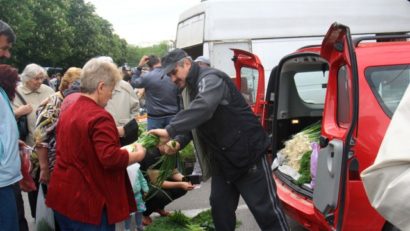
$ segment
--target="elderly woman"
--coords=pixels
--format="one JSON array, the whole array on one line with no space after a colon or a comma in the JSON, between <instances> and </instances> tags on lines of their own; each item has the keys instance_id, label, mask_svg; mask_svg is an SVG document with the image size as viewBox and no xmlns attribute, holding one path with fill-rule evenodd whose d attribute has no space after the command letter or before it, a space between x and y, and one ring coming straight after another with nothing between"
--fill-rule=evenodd
<instances>
[{"instance_id":1,"label":"elderly woman","mask_svg":"<svg viewBox=\"0 0 410 231\"><path fill-rule=\"evenodd\" d=\"M56 125L59 117L61 104L64 98L63 91L67 89L74 81L80 78L81 68L71 67L66 72L59 86L59 91L47 98L41 103L36 112L37 116L34 133L33 133L35 145L35 150L31 156L31 160L33 164L33 169L31 173L37 185L40 183L48 184L49 178L54 166L56 153L55 152ZM28 192L30 205L33 217L36 217L37 191Z\"/></svg>"},{"instance_id":2,"label":"elderly woman","mask_svg":"<svg viewBox=\"0 0 410 231\"><path fill-rule=\"evenodd\" d=\"M24 140L28 145L33 146L34 142L33 136L36 120L36 115L35 113L38 107L46 98L54 94L54 90L46 85L42 84L43 80L48 76L44 68L38 65L33 63L26 66L21 75L20 76L22 83L21 85L17 86L17 90L16 94L20 94L16 96L13 102L13 108L17 109L21 106L26 104L31 105L33 110L28 114L28 128L29 132L28 136ZM23 98L26 102L25 104L21 98Z\"/></svg>"},{"instance_id":3,"label":"elderly woman","mask_svg":"<svg viewBox=\"0 0 410 231\"><path fill-rule=\"evenodd\" d=\"M16 96L13 101L13 107L15 111L16 117L26 114L28 123L28 135L23 141L29 145L34 147L34 139L33 137L36 120L36 111L39 106L43 101L54 93L52 89L46 85L42 84L43 80L48 76L44 68L38 65L33 63L26 66L20 76L22 84L18 85L16 91ZM35 218L35 216L37 193L35 192L29 192L28 195L31 212L32 217ZM29 105L31 110L26 111L26 113L19 113L21 108L25 105Z\"/></svg>"},{"instance_id":4,"label":"elderly woman","mask_svg":"<svg viewBox=\"0 0 410 231\"><path fill-rule=\"evenodd\" d=\"M116 65L105 60L94 58L87 62L83 68L81 76L81 96L61 114L57 126L57 159L49 185L46 204L53 209L61 230L115 230L115 223L126 219L136 208L130 183L126 171L127 166L143 159L145 155L145 150L141 145L136 144L132 153L120 148L119 135L113 117L104 108L111 97L115 86L121 77Z\"/></svg>"},{"instance_id":5,"label":"elderly woman","mask_svg":"<svg viewBox=\"0 0 410 231\"><path fill-rule=\"evenodd\" d=\"M71 67L65 73L61 80L59 90L40 105L37 111L37 119L34 134L34 138L37 157L36 155L32 159L36 160L33 170L33 174L38 174L38 170L40 170L39 181L41 183L48 183L50 175L54 167L55 158L56 134L55 130L60 113L61 104L65 96L63 92L70 87L72 83L80 78L81 68Z\"/></svg>"}]
</instances>

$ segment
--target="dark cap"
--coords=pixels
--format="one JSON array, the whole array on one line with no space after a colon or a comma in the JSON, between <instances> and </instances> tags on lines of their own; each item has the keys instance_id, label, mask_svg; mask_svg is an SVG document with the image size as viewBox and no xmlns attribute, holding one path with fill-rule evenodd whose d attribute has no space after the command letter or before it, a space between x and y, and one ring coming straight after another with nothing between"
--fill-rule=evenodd
<instances>
[{"instance_id":1,"label":"dark cap","mask_svg":"<svg viewBox=\"0 0 410 231\"><path fill-rule=\"evenodd\" d=\"M175 69L177 62L186 57L188 57L188 54L184 51L181 49L177 48L171 51L163 57L161 61L163 69L164 74L168 74Z\"/></svg>"}]
</instances>

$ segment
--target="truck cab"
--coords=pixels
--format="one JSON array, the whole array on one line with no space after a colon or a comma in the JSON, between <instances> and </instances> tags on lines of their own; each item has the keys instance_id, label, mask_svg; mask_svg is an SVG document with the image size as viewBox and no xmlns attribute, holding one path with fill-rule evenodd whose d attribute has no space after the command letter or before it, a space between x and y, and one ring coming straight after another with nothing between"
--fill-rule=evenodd
<instances>
[{"instance_id":1,"label":"truck cab","mask_svg":"<svg viewBox=\"0 0 410 231\"><path fill-rule=\"evenodd\" d=\"M302 48L282 58L277 66L272 71L267 82L265 98L256 97L252 105L255 113L263 119L262 123L272 136L272 152L274 156L282 150L286 141L306 127L315 123L320 123L321 127L318 143L320 147L317 160L315 184L297 184L295 179L280 167L274 165L273 176L276 183L278 194L286 214L309 230L393 230L391 226L372 208L368 200L359 174L374 162L380 145L393 114L410 82L410 36L406 33L377 35L352 38L349 27L334 22L329 29L321 44ZM242 81L253 84L259 93L265 88L259 86L264 68L255 54L234 49L234 56L237 87L241 90ZM254 76L259 76L259 82L254 80Z\"/></svg>"}]
</instances>

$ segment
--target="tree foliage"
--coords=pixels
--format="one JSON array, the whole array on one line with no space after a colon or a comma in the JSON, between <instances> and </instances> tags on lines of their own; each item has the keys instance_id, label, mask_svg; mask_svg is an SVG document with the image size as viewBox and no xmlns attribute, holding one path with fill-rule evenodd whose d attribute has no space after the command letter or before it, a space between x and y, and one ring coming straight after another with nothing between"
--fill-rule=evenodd
<instances>
[{"instance_id":1,"label":"tree foliage","mask_svg":"<svg viewBox=\"0 0 410 231\"><path fill-rule=\"evenodd\" d=\"M84 0L22 0L16 1L4 0L0 0L0 18L9 24L15 31L17 35L17 40L12 49L13 57L9 62L21 70L29 63L36 63L43 66L59 66L65 68L73 66L82 67L86 61L93 57L102 55L107 56L111 56L117 64L129 63L132 66L136 65L140 58L145 54L155 54L161 56L169 49L166 42L155 45L151 47L143 48L131 45L114 33L112 26L108 21L99 16L95 12L95 7L90 3L85 3Z\"/></svg>"}]
</instances>

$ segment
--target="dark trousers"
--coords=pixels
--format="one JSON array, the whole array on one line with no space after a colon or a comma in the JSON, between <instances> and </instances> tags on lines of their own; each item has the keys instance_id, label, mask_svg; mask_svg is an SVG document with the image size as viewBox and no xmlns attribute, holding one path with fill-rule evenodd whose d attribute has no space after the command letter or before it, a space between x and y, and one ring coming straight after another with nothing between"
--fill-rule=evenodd
<instances>
[{"instance_id":1,"label":"dark trousers","mask_svg":"<svg viewBox=\"0 0 410 231\"><path fill-rule=\"evenodd\" d=\"M83 231L115 231L115 224L110 224L108 223L108 219L106 209L104 209L102 213L102 217L100 222L101 223L97 225L91 224L75 221L59 213L54 210L55 217L62 231L76 231L74 230Z\"/></svg>"},{"instance_id":2,"label":"dark trousers","mask_svg":"<svg viewBox=\"0 0 410 231\"><path fill-rule=\"evenodd\" d=\"M240 196L242 196L249 208L262 231L268 231L289 230L286 218L281 208L276 192L276 187L271 174L271 169L264 155L247 173L234 182L228 182L219 174L212 175L210 202L213 220L215 225L216 231L234 231L236 222L236 217L235 212L237 208Z\"/></svg>"},{"instance_id":3,"label":"dark trousers","mask_svg":"<svg viewBox=\"0 0 410 231\"><path fill-rule=\"evenodd\" d=\"M38 172L34 178L33 179L35 183L36 187L36 190L29 192L28 191L28 196L31 213L31 215L35 220L36 216L36 212L37 198L39 186L39 174L40 170L38 170Z\"/></svg>"},{"instance_id":4,"label":"dark trousers","mask_svg":"<svg viewBox=\"0 0 410 231\"><path fill-rule=\"evenodd\" d=\"M18 223L18 214L17 210L15 193L13 187L13 185L9 185L4 187L0 187L0 229L3 230L13 231L17 231L19 230Z\"/></svg>"},{"instance_id":5,"label":"dark trousers","mask_svg":"<svg viewBox=\"0 0 410 231\"><path fill-rule=\"evenodd\" d=\"M28 225L27 221L25 217L24 202L22 196L21 190L18 182L13 185L13 188L15 196L17 208L18 216L19 230L22 231L28 231Z\"/></svg>"},{"instance_id":6,"label":"dark trousers","mask_svg":"<svg viewBox=\"0 0 410 231\"><path fill-rule=\"evenodd\" d=\"M150 194L146 197L151 199L145 202L146 207L146 211L142 212L144 216L149 216L149 215L157 210L166 208L164 207L174 200L181 197L187 193L187 191L179 188L171 189L165 189L159 190L152 188ZM154 196L150 196L154 194L155 192Z\"/></svg>"}]
</instances>

